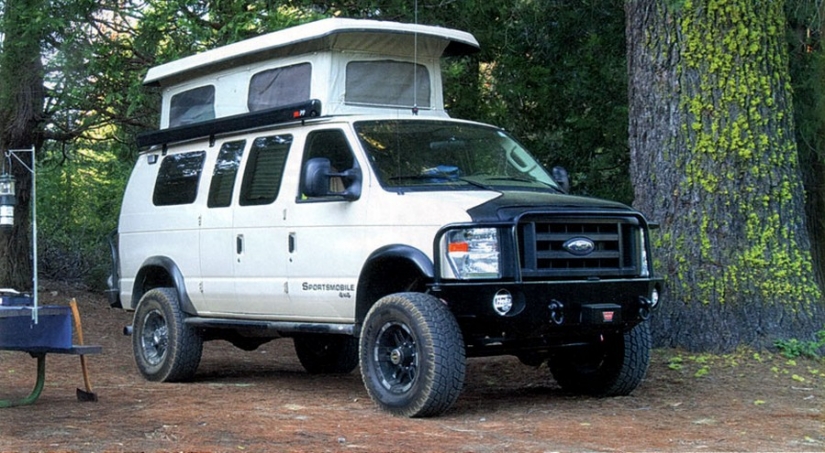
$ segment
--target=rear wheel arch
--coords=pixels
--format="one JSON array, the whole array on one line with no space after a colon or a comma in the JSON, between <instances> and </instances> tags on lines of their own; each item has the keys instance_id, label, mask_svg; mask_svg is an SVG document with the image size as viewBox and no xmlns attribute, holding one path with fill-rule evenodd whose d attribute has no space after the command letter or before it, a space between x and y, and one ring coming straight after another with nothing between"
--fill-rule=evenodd
<instances>
[{"instance_id":1,"label":"rear wheel arch","mask_svg":"<svg viewBox=\"0 0 825 453\"><path fill-rule=\"evenodd\" d=\"M423 251L407 245L396 244L382 247L371 254L366 261L358 280L355 318L358 324L362 323L371 307L380 299L387 295L400 292L426 292L427 284L433 281L434 273L433 261Z\"/></svg>"},{"instance_id":2,"label":"rear wheel arch","mask_svg":"<svg viewBox=\"0 0 825 453\"><path fill-rule=\"evenodd\" d=\"M133 323L132 348L136 364L140 372L147 380L159 382L173 382L190 380L194 375L201 361L203 338L197 329L185 323L185 316L180 309L176 291L172 288L157 287L150 290L142 297L135 312Z\"/></svg>"},{"instance_id":3,"label":"rear wheel arch","mask_svg":"<svg viewBox=\"0 0 825 453\"><path fill-rule=\"evenodd\" d=\"M155 288L165 287L172 288L177 292L177 298L181 310L185 313L191 315L198 315L186 291L184 276L177 265L171 258L163 256L156 256L146 259L135 277L131 300L131 308L136 309L139 302L145 293Z\"/></svg>"}]
</instances>

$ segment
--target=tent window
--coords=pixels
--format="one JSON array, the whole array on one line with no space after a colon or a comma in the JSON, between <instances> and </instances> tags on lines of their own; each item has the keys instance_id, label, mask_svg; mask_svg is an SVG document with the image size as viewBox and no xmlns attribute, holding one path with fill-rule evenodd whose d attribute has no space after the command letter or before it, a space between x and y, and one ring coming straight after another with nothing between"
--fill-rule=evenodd
<instances>
[{"instance_id":1,"label":"tent window","mask_svg":"<svg viewBox=\"0 0 825 453\"><path fill-rule=\"evenodd\" d=\"M311 66L308 62L295 65L267 70L257 73L251 78L247 103L250 112L263 110L301 102L310 99Z\"/></svg>"},{"instance_id":2,"label":"tent window","mask_svg":"<svg viewBox=\"0 0 825 453\"><path fill-rule=\"evenodd\" d=\"M346 73L346 87L345 100L346 104L391 107L411 107L430 108L430 102L431 84L428 71L425 66L411 63L387 60L377 61L353 61L347 64Z\"/></svg>"},{"instance_id":3,"label":"tent window","mask_svg":"<svg viewBox=\"0 0 825 453\"><path fill-rule=\"evenodd\" d=\"M171 98L169 127L175 127L210 120L215 118L215 87L211 85L192 89L176 94Z\"/></svg>"}]
</instances>

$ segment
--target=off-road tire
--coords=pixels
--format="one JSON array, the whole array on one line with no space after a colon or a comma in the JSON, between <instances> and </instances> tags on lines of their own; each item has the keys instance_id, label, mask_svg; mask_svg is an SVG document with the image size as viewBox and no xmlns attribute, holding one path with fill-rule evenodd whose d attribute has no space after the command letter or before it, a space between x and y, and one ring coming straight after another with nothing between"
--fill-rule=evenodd
<instances>
[{"instance_id":1,"label":"off-road tire","mask_svg":"<svg viewBox=\"0 0 825 453\"><path fill-rule=\"evenodd\" d=\"M306 334L293 337L295 351L298 358L305 370L311 374L347 374L353 371L358 365L359 360L358 351L358 339L348 335L324 334Z\"/></svg>"},{"instance_id":2,"label":"off-road tire","mask_svg":"<svg viewBox=\"0 0 825 453\"><path fill-rule=\"evenodd\" d=\"M180 308L177 295L173 288L155 288L145 293L138 304L133 321L132 345L136 364L141 374L149 381L168 382L184 381L192 378L197 370L202 355L203 339L196 329L183 323L185 315Z\"/></svg>"},{"instance_id":3,"label":"off-road tire","mask_svg":"<svg viewBox=\"0 0 825 453\"><path fill-rule=\"evenodd\" d=\"M567 392L603 397L628 395L637 388L644 378L650 362L651 336L648 322L642 322L626 332L603 335L603 340L582 350L578 350L553 356L548 363L556 382Z\"/></svg>"},{"instance_id":4,"label":"off-road tire","mask_svg":"<svg viewBox=\"0 0 825 453\"><path fill-rule=\"evenodd\" d=\"M398 416L415 417L425 417L439 415L452 406L462 390L466 371L464 344L458 324L446 305L439 299L423 293L397 293L382 298L371 308L366 317L360 339L360 361L362 377L369 396L384 410Z\"/></svg>"}]
</instances>

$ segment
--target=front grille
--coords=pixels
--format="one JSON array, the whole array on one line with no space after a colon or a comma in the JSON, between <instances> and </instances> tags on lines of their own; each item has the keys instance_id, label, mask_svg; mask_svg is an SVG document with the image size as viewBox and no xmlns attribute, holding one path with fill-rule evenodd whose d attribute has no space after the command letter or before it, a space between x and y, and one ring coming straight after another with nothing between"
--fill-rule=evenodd
<instances>
[{"instance_id":1,"label":"front grille","mask_svg":"<svg viewBox=\"0 0 825 453\"><path fill-rule=\"evenodd\" d=\"M519 235L518 240L522 274L523 278L578 278L601 277L622 277L638 275L641 252L638 221L633 218L603 219L568 219L539 218L537 219L524 219L520 222L518 231ZM576 254L564 248L564 244L577 239L587 239L595 245L591 253Z\"/></svg>"}]
</instances>

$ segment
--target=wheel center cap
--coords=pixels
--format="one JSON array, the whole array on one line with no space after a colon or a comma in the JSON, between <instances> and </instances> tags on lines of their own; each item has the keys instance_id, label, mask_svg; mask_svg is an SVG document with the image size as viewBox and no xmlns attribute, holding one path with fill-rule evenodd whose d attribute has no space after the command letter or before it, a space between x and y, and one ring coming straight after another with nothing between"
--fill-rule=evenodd
<instances>
[{"instance_id":1,"label":"wheel center cap","mask_svg":"<svg viewBox=\"0 0 825 453\"><path fill-rule=\"evenodd\" d=\"M402 350L400 349L394 349L390 354L390 358L391 362L395 365L397 365L401 364L404 358L404 354Z\"/></svg>"}]
</instances>

